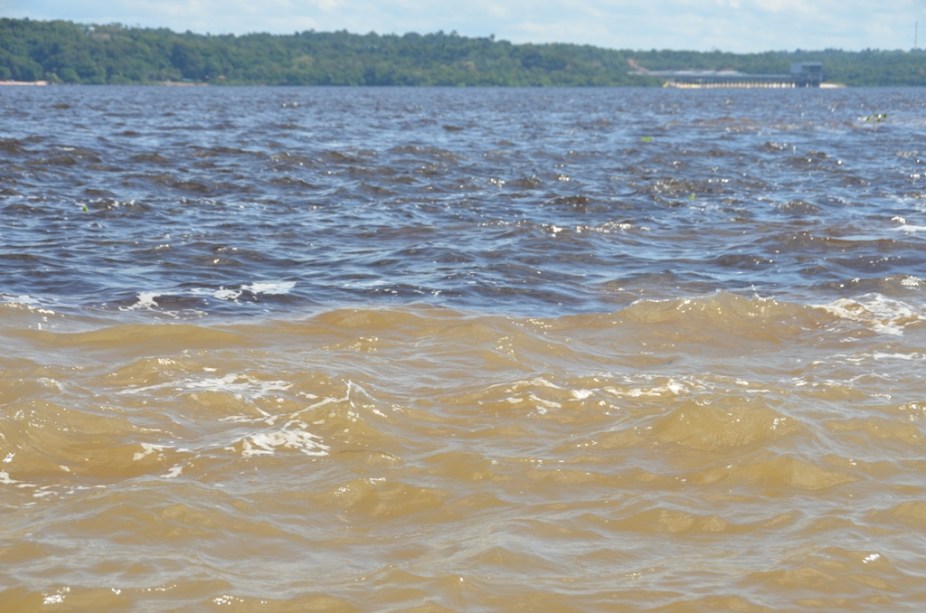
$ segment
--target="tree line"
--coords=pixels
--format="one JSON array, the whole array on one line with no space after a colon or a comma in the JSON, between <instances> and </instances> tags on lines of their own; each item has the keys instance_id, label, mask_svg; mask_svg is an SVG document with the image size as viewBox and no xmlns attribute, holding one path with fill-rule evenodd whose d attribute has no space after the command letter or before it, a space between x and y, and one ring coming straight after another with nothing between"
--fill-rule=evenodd
<instances>
[{"instance_id":1,"label":"tree line","mask_svg":"<svg viewBox=\"0 0 926 613\"><path fill-rule=\"evenodd\" d=\"M304 31L291 34L208 35L176 32L166 29L134 28L118 24L86 25L69 22L0 18L0 80L37 81L71 84L150 84L166 82L187 82L221 84L389 86L634 86L661 85L660 79L636 73L632 65L652 70L683 69L731 69L749 73L787 73L792 62L823 62L826 80L853 86L926 86L926 52L869 50L853 52L829 49L820 51L782 51L748 54L660 50L638 51L608 49L576 44L515 44L493 37L463 37L454 32L391 34Z\"/></svg>"}]
</instances>

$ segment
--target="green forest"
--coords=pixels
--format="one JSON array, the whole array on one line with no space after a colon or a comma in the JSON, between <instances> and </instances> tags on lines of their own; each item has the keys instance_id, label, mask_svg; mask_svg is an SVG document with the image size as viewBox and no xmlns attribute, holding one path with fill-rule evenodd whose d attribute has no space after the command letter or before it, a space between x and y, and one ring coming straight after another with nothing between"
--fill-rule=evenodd
<instances>
[{"instance_id":1,"label":"green forest","mask_svg":"<svg viewBox=\"0 0 926 613\"><path fill-rule=\"evenodd\" d=\"M825 81L853 86L926 86L926 52L921 50L901 51L871 50L772 51L752 54L658 50L618 50L571 44L515 44L493 37L463 37L454 32L391 34L304 31L290 34L207 35L111 24L94 26L69 22L0 18L0 81L46 81L57 84L150 84L183 82L236 85L457 86L659 86L662 80L635 73L631 64L651 70L694 69L730 69L750 73L787 73L792 62L822 62Z\"/></svg>"}]
</instances>

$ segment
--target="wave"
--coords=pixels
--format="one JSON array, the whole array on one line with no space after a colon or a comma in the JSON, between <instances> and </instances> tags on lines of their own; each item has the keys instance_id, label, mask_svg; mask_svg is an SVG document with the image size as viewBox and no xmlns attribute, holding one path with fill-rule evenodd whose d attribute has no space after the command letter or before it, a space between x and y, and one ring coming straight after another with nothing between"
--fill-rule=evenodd
<instances>
[{"instance_id":1,"label":"wave","mask_svg":"<svg viewBox=\"0 0 926 613\"><path fill-rule=\"evenodd\" d=\"M480 603L501 605L496 592L503 587L525 603L552 602L592 609L624 597L671 610L709 604L793 610L795 594L811 594L830 607L832 584L863 599L884 596L858 577L917 584L921 570L899 577L895 561L911 555L910 529L921 525L923 423L923 312L912 305L871 295L819 306L722 293L669 300L641 300L614 312L544 318L476 313L426 306L330 309L303 317L163 321L141 310L75 315L17 295L0 305L0 498L12 542L2 555L17 587L0 588L0 606L29 610L52 604L144 607L162 598L194 607L277 605L376 608L387 598L400 610L430 589L452 609L458 588ZM729 598L711 590L712 580L677 590L694 565L731 588ZM50 551L68 553L52 584L42 580ZM910 492L909 502L895 501L897 491ZM376 605L370 600L370 585L378 585Z\"/></svg>"},{"instance_id":2,"label":"wave","mask_svg":"<svg viewBox=\"0 0 926 613\"><path fill-rule=\"evenodd\" d=\"M838 298L828 302L801 303L764 297L718 292L690 297L636 300L625 307L612 312L562 315L558 317L529 317L456 310L452 308L412 303L389 308L378 306L322 310L318 305L310 305L308 316L296 311L264 311L259 317L249 313L247 319L222 317L235 311L216 311L215 305L272 304L292 297L299 282L287 280L266 280L216 287L193 287L183 290L143 291L117 305L118 312L96 309L75 312L73 307L49 299L23 295L0 294L0 324L22 325L40 328L39 322L58 321L61 328L86 326L117 329L130 314L132 323L141 326L200 319L204 328L236 322L258 322L244 330L264 326L271 332L281 328L293 333L322 329L343 331L348 338L359 331L368 336L379 334L417 337L449 330L486 328L530 339L530 331L572 332L576 338L593 337L597 332L622 333L638 336L645 332L686 344L724 345L750 341L782 342L811 333L861 333L865 331L890 336L902 336L908 330L921 330L926 319L926 303L909 300L922 285L917 277L909 276L888 280L911 296L905 299L872 292L849 298Z\"/></svg>"}]
</instances>

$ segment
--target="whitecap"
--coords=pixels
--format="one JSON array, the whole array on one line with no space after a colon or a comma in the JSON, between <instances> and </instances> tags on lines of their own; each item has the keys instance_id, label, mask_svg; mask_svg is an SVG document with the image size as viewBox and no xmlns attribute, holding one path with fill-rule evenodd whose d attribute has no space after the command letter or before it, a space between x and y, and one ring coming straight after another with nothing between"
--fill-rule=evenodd
<instances>
[{"instance_id":1,"label":"whitecap","mask_svg":"<svg viewBox=\"0 0 926 613\"><path fill-rule=\"evenodd\" d=\"M42 300L26 294L16 295L0 293L0 304L8 305L13 308L22 309L34 313L45 315L56 315L56 312L48 308L48 301Z\"/></svg>"},{"instance_id":2,"label":"whitecap","mask_svg":"<svg viewBox=\"0 0 926 613\"><path fill-rule=\"evenodd\" d=\"M177 477L181 475L183 470L183 465L176 465L167 470L169 471L160 477L167 479L172 479Z\"/></svg>"},{"instance_id":3,"label":"whitecap","mask_svg":"<svg viewBox=\"0 0 926 613\"><path fill-rule=\"evenodd\" d=\"M236 301L242 294L241 290L235 290L223 288L214 291L211 295L217 299L221 300Z\"/></svg>"},{"instance_id":4,"label":"whitecap","mask_svg":"<svg viewBox=\"0 0 926 613\"><path fill-rule=\"evenodd\" d=\"M908 325L923 321L923 315L922 311L913 306L902 301L892 299L880 294L867 294L855 299L841 298L827 304L813 306L841 319L856 322L876 332L889 335L900 336Z\"/></svg>"},{"instance_id":5,"label":"whitecap","mask_svg":"<svg viewBox=\"0 0 926 613\"><path fill-rule=\"evenodd\" d=\"M904 224L899 226L894 231L901 231L909 233L915 233L919 232L926 231L926 225L918 225L908 224Z\"/></svg>"},{"instance_id":6,"label":"whitecap","mask_svg":"<svg viewBox=\"0 0 926 613\"><path fill-rule=\"evenodd\" d=\"M182 385L187 389L197 389L222 392L230 392L241 398L258 398L266 396L275 391L284 391L292 388L292 383L280 380L262 380L245 375L230 373L220 377L186 380Z\"/></svg>"},{"instance_id":7,"label":"whitecap","mask_svg":"<svg viewBox=\"0 0 926 613\"><path fill-rule=\"evenodd\" d=\"M243 457L250 457L268 455L273 455L279 450L290 450L299 452L305 455L317 457L328 455L330 447L322 442L322 438L306 430L307 424L298 420L294 420L287 423L283 428L276 430L252 433L237 439L227 449L235 452L240 446L240 452Z\"/></svg>"},{"instance_id":8,"label":"whitecap","mask_svg":"<svg viewBox=\"0 0 926 613\"><path fill-rule=\"evenodd\" d=\"M154 385L128 388L119 391L118 394L134 394L167 389L178 391L190 390L224 392L233 394L236 398L243 399L264 398L273 392L286 391L292 387L292 383L280 380L264 380L237 373L229 373L220 377L202 377L182 379ZM214 372L215 369L207 369L207 372Z\"/></svg>"},{"instance_id":9,"label":"whitecap","mask_svg":"<svg viewBox=\"0 0 926 613\"><path fill-rule=\"evenodd\" d=\"M167 446L147 443L141 443L142 451L133 453L133 461L140 461L150 455L158 454L157 455L159 459L163 457L163 450L167 449Z\"/></svg>"},{"instance_id":10,"label":"whitecap","mask_svg":"<svg viewBox=\"0 0 926 613\"><path fill-rule=\"evenodd\" d=\"M237 288L222 287L217 290L194 290L194 294L206 293L207 292L217 299L234 302L238 300L246 293L256 296L259 295L286 295L290 293L296 285L296 281L281 281L258 281L248 284L244 284Z\"/></svg>"},{"instance_id":11,"label":"whitecap","mask_svg":"<svg viewBox=\"0 0 926 613\"><path fill-rule=\"evenodd\" d=\"M280 295L285 295L291 292L297 283L293 281L263 281L253 283L249 285L242 286L243 290L249 291L255 294Z\"/></svg>"},{"instance_id":12,"label":"whitecap","mask_svg":"<svg viewBox=\"0 0 926 613\"><path fill-rule=\"evenodd\" d=\"M120 307L120 311L147 310L154 310L159 308L159 306L156 299L163 293L159 291L145 291L137 293L136 302L126 307Z\"/></svg>"}]
</instances>

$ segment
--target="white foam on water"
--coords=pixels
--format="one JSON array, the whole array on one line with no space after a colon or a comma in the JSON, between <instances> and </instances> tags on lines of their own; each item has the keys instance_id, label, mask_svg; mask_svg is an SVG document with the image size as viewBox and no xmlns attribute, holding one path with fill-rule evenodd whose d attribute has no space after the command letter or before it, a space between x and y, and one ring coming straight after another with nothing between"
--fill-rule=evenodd
<instances>
[{"instance_id":1,"label":"white foam on water","mask_svg":"<svg viewBox=\"0 0 926 613\"><path fill-rule=\"evenodd\" d=\"M0 304L8 305L13 308L19 309L23 309L29 312L47 316L58 315L54 310L47 308L49 304L48 301L44 301L28 295L13 295L0 293Z\"/></svg>"},{"instance_id":2,"label":"white foam on water","mask_svg":"<svg viewBox=\"0 0 926 613\"><path fill-rule=\"evenodd\" d=\"M926 226L922 225L916 225L904 223L896 228L895 227L895 231L900 231L908 233L926 232Z\"/></svg>"},{"instance_id":3,"label":"white foam on water","mask_svg":"<svg viewBox=\"0 0 926 613\"><path fill-rule=\"evenodd\" d=\"M20 295L15 297L11 300L20 304L27 305L38 305L40 301L28 295Z\"/></svg>"},{"instance_id":4,"label":"white foam on water","mask_svg":"<svg viewBox=\"0 0 926 613\"><path fill-rule=\"evenodd\" d=\"M167 479L172 479L178 477L182 473L183 469L183 465L176 465L167 470L169 471L160 477Z\"/></svg>"},{"instance_id":5,"label":"white foam on water","mask_svg":"<svg viewBox=\"0 0 926 613\"><path fill-rule=\"evenodd\" d=\"M24 294L20 295L0 294L0 301L7 304L30 307L40 305L40 301L34 297Z\"/></svg>"},{"instance_id":6,"label":"white foam on water","mask_svg":"<svg viewBox=\"0 0 926 613\"><path fill-rule=\"evenodd\" d=\"M901 224L893 229L896 231L900 231L908 233L915 233L923 231L926 231L926 226L913 224L908 223L907 219L900 215L892 217L891 221L899 224Z\"/></svg>"},{"instance_id":7,"label":"white foam on water","mask_svg":"<svg viewBox=\"0 0 926 613\"><path fill-rule=\"evenodd\" d=\"M265 397L273 392L289 390L293 383L279 380L262 380L245 375L230 373L222 377L185 380L182 384L185 389L198 390L203 390L233 393L239 399L247 398L251 399Z\"/></svg>"},{"instance_id":8,"label":"white foam on water","mask_svg":"<svg viewBox=\"0 0 926 613\"><path fill-rule=\"evenodd\" d=\"M11 478L8 472L4 471L0 471L0 485L15 485L19 487L36 487L31 485L25 484L22 482Z\"/></svg>"},{"instance_id":9,"label":"white foam on water","mask_svg":"<svg viewBox=\"0 0 926 613\"><path fill-rule=\"evenodd\" d=\"M249 285L242 286L242 289L256 294L279 295L285 295L291 292L297 283L293 281L264 281L262 282L256 282Z\"/></svg>"},{"instance_id":10,"label":"white foam on water","mask_svg":"<svg viewBox=\"0 0 926 613\"><path fill-rule=\"evenodd\" d=\"M242 457L273 455L279 450L289 450L296 451L308 456L318 457L328 455L330 447L322 442L322 438L306 430L307 424L299 420L292 420L284 425L281 429L262 432L256 432L236 439L226 450L235 451L240 444Z\"/></svg>"},{"instance_id":11,"label":"white foam on water","mask_svg":"<svg viewBox=\"0 0 926 613\"><path fill-rule=\"evenodd\" d=\"M562 404L554 401L544 399L531 392L527 395L529 401L534 407L537 414L544 415L551 409L558 409L562 408ZM509 399L510 402L513 399ZM516 402L519 399L515 399Z\"/></svg>"},{"instance_id":12,"label":"white foam on water","mask_svg":"<svg viewBox=\"0 0 926 613\"><path fill-rule=\"evenodd\" d=\"M241 285L238 289L223 287L217 290L193 290L193 294L207 293L213 297L220 300L235 302L239 299L247 292L254 295L288 295L296 286L296 281L257 281L250 284Z\"/></svg>"},{"instance_id":13,"label":"white foam on water","mask_svg":"<svg viewBox=\"0 0 926 613\"><path fill-rule=\"evenodd\" d=\"M287 295L296 287L296 281L277 281L258 281L248 284L244 284L237 288L229 287L222 287L218 289L208 288L193 288L185 292L158 290L138 291L135 302L131 305L120 307L120 311L134 311L153 310L160 311L161 307L158 301L159 297L167 295L196 297L209 296L219 300L230 302L237 302L246 292L255 295ZM175 311L167 314L176 315ZM22 304L29 304L23 301Z\"/></svg>"},{"instance_id":14,"label":"white foam on water","mask_svg":"<svg viewBox=\"0 0 926 613\"><path fill-rule=\"evenodd\" d=\"M156 298L164 292L156 291L145 291L143 292L139 292L135 303L126 307L120 307L120 311L151 310L155 310L159 308Z\"/></svg>"},{"instance_id":15,"label":"white foam on water","mask_svg":"<svg viewBox=\"0 0 926 613\"><path fill-rule=\"evenodd\" d=\"M234 394L237 399L252 399L265 397L274 392L289 390L293 383L279 380L264 380L237 373L230 373L220 377L189 378L155 385L122 389L117 393L122 394L135 394L168 389L179 391L191 390L225 392Z\"/></svg>"},{"instance_id":16,"label":"white foam on water","mask_svg":"<svg viewBox=\"0 0 926 613\"><path fill-rule=\"evenodd\" d=\"M890 360L913 361L926 360L926 354L921 352L901 353L891 353L877 351L869 353L860 353L849 356L843 355L835 355L834 358L842 358L851 363L863 363L869 361L886 361Z\"/></svg>"},{"instance_id":17,"label":"white foam on water","mask_svg":"<svg viewBox=\"0 0 926 613\"><path fill-rule=\"evenodd\" d=\"M910 325L924 320L924 314L922 310L904 302L886 297L880 294L866 294L856 299L840 298L828 304L811 306L825 311L841 319L856 322L876 332L889 335L899 336L903 334L905 328Z\"/></svg>"},{"instance_id":18,"label":"white foam on water","mask_svg":"<svg viewBox=\"0 0 926 613\"><path fill-rule=\"evenodd\" d=\"M635 398L644 397L662 397L668 395L678 396L689 392L690 388L685 383L670 378L664 385L660 385L648 388L634 387L624 391L611 387L607 389L616 395L627 396Z\"/></svg>"},{"instance_id":19,"label":"white foam on water","mask_svg":"<svg viewBox=\"0 0 926 613\"><path fill-rule=\"evenodd\" d=\"M247 433L241 436L242 426L234 425L233 434L222 442L208 447L215 450L219 448L238 453L245 458L272 455L280 451L295 451L308 456L323 456L328 454L329 446L324 443L321 437L309 431L306 423L297 417L301 412L332 402L350 400L350 383L348 393L343 399L328 398L293 413L274 414L256 405L250 406L257 414L229 415L219 419L219 423L242 424ZM281 380L264 380L240 373L229 373L223 376L209 376L191 377L155 385L119 390L119 394L143 394L164 390L175 393L209 391L231 393L239 400L251 401L276 395L292 388L292 383ZM140 443L141 450L134 453L133 460L140 461L154 454L158 460L163 460L165 451L174 449L166 445L147 443ZM168 469L161 478L172 479L182 475L185 464L177 464ZM205 368L205 372L215 372L215 368ZM276 396L279 403L284 400L281 396Z\"/></svg>"},{"instance_id":20,"label":"white foam on water","mask_svg":"<svg viewBox=\"0 0 926 613\"><path fill-rule=\"evenodd\" d=\"M141 443L142 451L133 454L133 461L140 461L150 455L158 454L157 455L159 459L163 457L163 451L168 448L167 446L147 443Z\"/></svg>"},{"instance_id":21,"label":"white foam on water","mask_svg":"<svg viewBox=\"0 0 926 613\"><path fill-rule=\"evenodd\" d=\"M235 301L241 296L242 292L241 290L235 290L222 288L213 292L212 291L212 296L220 300Z\"/></svg>"},{"instance_id":22,"label":"white foam on water","mask_svg":"<svg viewBox=\"0 0 926 613\"><path fill-rule=\"evenodd\" d=\"M871 355L876 360L898 360L909 361L922 360L926 359L926 354L918 352L910 353L894 353L876 352Z\"/></svg>"}]
</instances>

